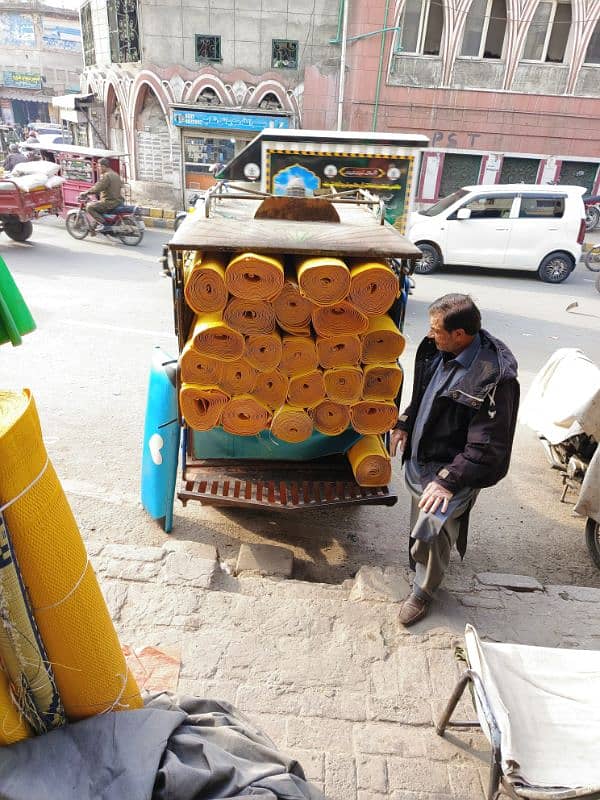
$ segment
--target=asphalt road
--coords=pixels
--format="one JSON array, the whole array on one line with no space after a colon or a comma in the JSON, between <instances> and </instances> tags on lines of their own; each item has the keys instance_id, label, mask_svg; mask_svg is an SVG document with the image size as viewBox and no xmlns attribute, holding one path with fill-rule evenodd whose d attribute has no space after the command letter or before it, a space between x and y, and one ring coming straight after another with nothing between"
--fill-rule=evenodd
<instances>
[{"instance_id":1,"label":"asphalt road","mask_svg":"<svg viewBox=\"0 0 600 800\"><path fill-rule=\"evenodd\" d=\"M103 239L75 242L58 222L36 223L31 243L17 244L0 235L0 255L6 260L33 312L39 328L18 348L3 347L0 353L1 387L31 387L39 410L47 446L85 536L125 543L161 544L167 536L145 515L138 501L141 448L149 364L153 345L159 344L175 355L170 282L161 276L157 260L168 233L148 230L141 246L132 249ZM600 586L600 575L587 556L583 536L584 521L572 515L572 502L560 504L561 477L549 467L533 433L519 425L511 473L498 487L482 492L473 514L469 550L463 564L455 557L449 579L459 584L463 575L488 570L532 575L545 583ZM600 365L600 296L595 290L592 275L580 264L565 285L543 285L532 275L493 271L453 270L418 278L407 315L406 396L412 379L412 360L415 348L426 329L428 302L449 291L471 292L482 310L485 327L508 343L519 360L523 391L527 390L535 373L558 347L579 347ZM233 563L241 541L269 542L294 548L297 577L339 583L363 565L406 565L408 502L397 463L394 484L401 498L395 508L377 507L304 512L295 516L209 509L193 503L184 508L176 501L174 537L216 543L223 561Z\"/></svg>"}]
</instances>

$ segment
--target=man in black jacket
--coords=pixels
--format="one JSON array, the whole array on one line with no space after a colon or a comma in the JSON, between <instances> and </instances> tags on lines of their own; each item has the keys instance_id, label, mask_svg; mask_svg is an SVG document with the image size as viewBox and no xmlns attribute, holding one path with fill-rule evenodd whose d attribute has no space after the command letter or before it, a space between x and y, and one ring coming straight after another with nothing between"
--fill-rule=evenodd
<instances>
[{"instance_id":1,"label":"man in black jacket","mask_svg":"<svg viewBox=\"0 0 600 800\"><path fill-rule=\"evenodd\" d=\"M468 295L447 294L429 306L430 331L417 350L412 400L391 433L391 454L402 451L406 484L411 496L411 558L417 568L412 593L401 605L399 620L406 627L427 615L433 594L442 581L449 562L451 549L466 530L468 515L480 489L495 485L508 471L516 423L520 391L517 379L517 362L508 347L481 328L481 313Z\"/></svg>"}]
</instances>

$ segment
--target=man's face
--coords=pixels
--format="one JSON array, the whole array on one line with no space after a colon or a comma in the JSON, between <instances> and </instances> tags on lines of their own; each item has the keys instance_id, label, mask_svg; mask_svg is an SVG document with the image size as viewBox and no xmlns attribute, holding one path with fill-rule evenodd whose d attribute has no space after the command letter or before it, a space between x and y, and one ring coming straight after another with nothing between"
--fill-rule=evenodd
<instances>
[{"instance_id":1,"label":"man's face","mask_svg":"<svg viewBox=\"0 0 600 800\"><path fill-rule=\"evenodd\" d=\"M457 354L464 348L464 342L465 332L461 329L449 332L445 329L442 315L438 313L430 314L429 320L430 322L430 328L428 333L428 337L433 339L437 348L442 352Z\"/></svg>"}]
</instances>

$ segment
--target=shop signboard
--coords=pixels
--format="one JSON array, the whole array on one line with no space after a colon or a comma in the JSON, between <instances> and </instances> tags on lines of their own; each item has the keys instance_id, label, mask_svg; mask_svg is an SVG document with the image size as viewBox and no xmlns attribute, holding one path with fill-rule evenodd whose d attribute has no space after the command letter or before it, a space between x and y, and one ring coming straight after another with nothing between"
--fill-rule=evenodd
<instances>
[{"instance_id":1,"label":"shop signboard","mask_svg":"<svg viewBox=\"0 0 600 800\"><path fill-rule=\"evenodd\" d=\"M33 47L35 44L35 33L33 19L32 15L13 13L0 13L0 46L19 47Z\"/></svg>"},{"instance_id":2,"label":"shop signboard","mask_svg":"<svg viewBox=\"0 0 600 800\"><path fill-rule=\"evenodd\" d=\"M286 129L290 127L288 117L282 116L271 116L259 114L252 114L217 112L189 109L174 109L172 113L172 122L175 127L240 131L261 131L265 129Z\"/></svg>"},{"instance_id":3,"label":"shop signboard","mask_svg":"<svg viewBox=\"0 0 600 800\"><path fill-rule=\"evenodd\" d=\"M34 73L29 73L17 71L4 71L3 74L2 84L7 87L39 90L42 87L40 74Z\"/></svg>"},{"instance_id":4,"label":"shop signboard","mask_svg":"<svg viewBox=\"0 0 600 800\"><path fill-rule=\"evenodd\" d=\"M42 26L42 40L44 48L55 50L61 50L71 52L81 52L82 48L81 39L81 32L79 28L66 24L62 25L54 20L44 18Z\"/></svg>"}]
</instances>

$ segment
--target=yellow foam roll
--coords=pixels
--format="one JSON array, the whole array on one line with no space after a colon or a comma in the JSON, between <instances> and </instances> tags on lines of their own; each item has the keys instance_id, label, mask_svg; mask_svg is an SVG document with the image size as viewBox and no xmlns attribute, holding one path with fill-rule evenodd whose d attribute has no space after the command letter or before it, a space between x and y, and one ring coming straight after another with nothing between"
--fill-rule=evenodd
<instances>
[{"instance_id":1,"label":"yellow foam roll","mask_svg":"<svg viewBox=\"0 0 600 800\"><path fill-rule=\"evenodd\" d=\"M193 383L199 385L218 385L223 375L223 366L224 362L201 354L194 348L190 341L185 346L180 356L181 378L182 383Z\"/></svg>"},{"instance_id":2,"label":"yellow foam roll","mask_svg":"<svg viewBox=\"0 0 600 800\"><path fill-rule=\"evenodd\" d=\"M242 334L229 325L220 313L198 315L196 319L192 330L191 341L196 351L211 358L227 361L235 361L242 357L245 343Z\"/></svg>"},{"instance_id":3,"label":"yellow foam roll","mask_svg":"<svg viewBox=\"0 0 600 800\"><path fill-rule=\"evenodd\" d=\"M37 626L53 669L58 691L68 718L75 721L104 711L141 708L142 702L138 687L130 674L108 611L71 510L44 446L35 404L29 392L19 393L0 393L0 506L9 503L4 515L24 583L27 587Z\"/></svg>"},{"instance_id":4,"label":"yellow foam roll","mask_svg":"<svg viewBox=\"0 0 600 800\"><path fill-rule=\"evenodd\" d=\"M296 282L287 279L281 292L273 301L273 306L277 322L284 331L296 335L309 336L310 332L311 314L314 307L313 302L302 296Z\"/></svg>"},{"instance_id":5,"label":"yellow foam roll","mask_svg":"<svg viewBox=\"0 0 600 800\"><path fill-rule=\"evenodd\" d=\"M347 297L350 287L350 273L347 266L342 260L331 257L314 257L297 261L297 271L298 283L301 294L318 306L323 306L337 303Z\"/></svg>"},{"instance_id":6,"label":"yellow foam roll","mask_svg":"<svg viewBox=\"0 0 600 800\"><path fill-rule=\"evenodd\" d=\"M378 317L370 318L368 330L363 338L362 347L362 360L364 364L381 363L390 363L396 361L403 352L405 345L405 339L389 316L384 314Z\"/></svg>"},{"instance_id":7,"label":"yellow foam roll","mask_svg":"<svg viewBox=\"0 0 600 800\"><path fill-rule=\"evenodd\" d=\"M280 370L286 375L301 374L317 369L318 361L317 353L314 341L310 337L290 336L284 336L282 343L282 355L280 365Z\"/></svg>"},{"instance_id":8,"label":"yellow foam roll","mask_svg":"<svg viewBox=\"0 0 600 800\"><path fill-rule=\"evenodd\" d=\"M245 358L255 369L261 372L270 372L277 368L281 360L282 354L282 343L280 335L276 332L264 334L254 334L246 337L245 352Z\"/></svg>"},{"instance_id":9,"label":"yellow foam roll","mask_svg":"<svg viewBox=\"0 0 600 800\"><path fill-rule=\"evenodd\" d=\"M394 403L390 401L376 401L366 400L354 404L351 408L351 422L356 432L364 434L382 434L392 429L396 423L398 418L398 411Z\"/></svg>"},{"instance_id":10,"label":"yellow foam roll","mask_svg":"<svg viewBox=\"0 0 600 800\"><path fill-rule=\"evenodd\" d=\"M312 410L311 414L315 429L321 433L332 436L338 435L344 432L348 427L350 423L350 412L348 406L329 400L324 400Z\"/></svg>"},{"instance_id":11,"label":"yellow foam roll","mask_svg":"<svg viewBox=\"0 0 600 800\"><path fill-rule=\"evenodd\" d=\"M343 301L335 305L314 309L312 316L313 326L319 337L335 337L342 334L363 334L369 329L369 319L349 302Z\"/></svg>"},{"instance_id":12,"label":"yellow foam roll","mask_svg":"<svg viewBox=\"0 0 600 800\"><path fill-rule=\"evenodd\" d=\"M180 405L181 413L188 425L195 430L207 431L219 424L222 411L231 397L217 387L208 387L191 384L182 384L180 391Z\"/></svg>"},{"instance_id":13,"label":"yellow foam roll","mask_svg":"<svg viewBox=\"0 0 600 800\"><path fill-rule=\"evenodd\" d=\"M362 391L363 374L361 369L356 367L340 367L324 371L324 379L327 398L342 404L351 404L360 400Z\"/></svg>"},{"instance_id":14,"label":"yellow foam roll","mask_svg":"<svg viewBox=\"0 0 600 800\"><path fill-rule=\"evenodd\" d=\"M366 262L355 262L350 271L351 281L348 299L360 310L369 317L382 315L387 312L399 294L399 282L397 276L386 263L365 261Z\"/></svg>"},{"instance_id":15,"label":"yellow foam roll","mask_svg":"<svg viewBox=\"0 0 600 800\"><path fill-rule=\"evenodd\" d=\"M360 362L361 352L361 343L358 336L349 334L341 334L331 338L318 337L316 343L318 357L320 366L324 368L331 368L343 366L356 366Z\"/></svg>"},{"instance_id":16,"label":"yellow foam roll","mask_svg":"<svg viewBox=\"0 0 600 800\"><path fill-rule=\"evenodd\" d=\"M283 288L284 280L284 268L281 260L273 257L251 253L244 253L235 257L229 262L225 275L225 283L229 291L236 297L246 299L262 299L271 300L276 297Z\"/></svg>"},{"instance_id":17,"label":"yellow foam roll","mask_svg":"<svg viewBox=\"0 0 600 800\"><path fill-rule=\"evenodd\" d=\"M324 399L325 395L325 386L322 373L318 370L313 371L300 375L295 375L290 378L288 393L288 400L290 405L299 407L312 408Z\"/></svg>"},{"instance_id":18,"label":"yellow foam roll","mask_svg":"<svg viewBox=\"0 0 600 800\"><path fill-rule=\"evenodd\" d=\"M254 389L256 383L257 373L255 369L250 365L246 359L241 359L234 362L225 362L223 365L223 374L220 384L220 388L226 393L231 395L251 393Z\"/></svg>"},{"instance_id":19,"label":"yellow foam roll","mask_svg":"<svg viewBox=\"0 0 600 800\"><path fill-rule=\"evenodd\" d=\"M253 436L268 428L271 416L270 409L254 397L247 395L241 395L230 400L225 407L222 414L221 423L224 430L229 433L242 436Z\"/></svg>"},{"instance_id":20,"label":"yellow foam roll","mask_svg":"<svg viewBox=\"0 0 600 800\"><path fill-rule=\"evenodd\" d=\"M362 395L363 399L388 400L394 400L398 394L403 381L403 372L400 366L396 364L383 364L381 365L365 365L364 370L363 388Z\"/></svg>"},{"instance_id":21,"label":"yellow foam roll","mask_svg":"<svg viewBox=\"0 0 600 800\"><path fill-rule=\"evenodd\" d=\"M375 487L387 485L391 479L392 470L391 465L391 459L379 435L367 435L362 438L348 450L347 455L356 480L359 485L365 487Z\"/></svg>"},{"instance_id":22,"label":"yellow foam roll","mask_svg":"<svg viewBox=\"0 0 600 800\"><path fill-rule=\"evenodd\" d=\"M253 394L260 402L272 409L278 408L284 404L287 396L289 381L287 377L277 369L271 372L258 374Z\"/></svg>"},{"instance_id":23,"label":"yellow foam roll","mask_svg":"<svg viewBox=\"0 0 600 800\"><path fill-rule=\"evenodd\" d=\"M233 298L228 304L223 316L224 321L242 334L247 335L273 332L275 328L275 316L271 303L261 299L255 300L239 298Z\"/></svg>"},{"instance_id":24,"label":"yellow foam roll","mask_svg":"<svg viewBox=\"0 0 600 800\"><path fill-rule=\"evenodd\" d=\"M184 295L188 305L197 314L216 312L222 312L227 304L228 292L225 283L225 261L217 255L203 255L195 252L184 268Z\"/></svg>"},{"instance_id":25,"label":"yellow foam roll","mask_svg":"<svg viewBox=\"0 0 600 800\"><path fill-rule=\"evenodd\" d=\"M283 441L291 443L298 443L306 440L311 436L313 429L313 424L311 419L307 412L302 408L295 407L291 405L284 405L274 414L271 426L271 432L277 438Z\"/></svg>"},{"instance_id":26,"label":"yellow foam roll","mask_svg":"<svg viewBox=\"0 0 600 800\"><path fill-rule=\"evenodd\" d=\"M12 699L11 689L8 678L0 664L0 746L9 745L29 737L32 733L23 716L19 711Z\"/></svg>"}]
</instances>

